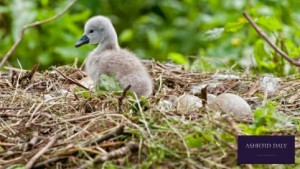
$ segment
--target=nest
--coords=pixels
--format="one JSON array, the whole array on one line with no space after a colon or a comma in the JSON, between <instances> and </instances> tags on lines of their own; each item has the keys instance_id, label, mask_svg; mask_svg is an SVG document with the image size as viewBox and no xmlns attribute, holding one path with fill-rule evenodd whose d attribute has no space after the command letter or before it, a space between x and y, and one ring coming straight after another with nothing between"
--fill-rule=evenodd
<instances>
[{"instance_id":1,"label":"nest","mask_svg":"<svg viewBox=\"0 0 300 169\"><path fill-rule=\"evenodd\" d=\"M122 96L122 92L94 92L83 88L77 83L85 78L86 74L77 68L68 66L60 67L42 73L36 72L37 66L31 71L26 71L14 68L9 68L10 72L1 72L0 81L0 167L4 168L18 164L27 168L86 168L92 166L112 164L118 166L127 166L143 168L155 167L172 168L184 167L189 168L231 168L236 166L236 136L243 133L237 125L242 124L253 124L252 119L237 120L229 116L215 118L211 113L204 110L180 112L175 108L165 112L158 106L160 102L190 92L194 85L214 83L213 73L194 73L185 71L182 67L170 64L164 64L149 61L145 62L155 83L155 92L148 100L137 101L136 97ZM241 79L228 79L218 80L218 85L208 89L207 93L219 94L224 92L237 94L244 98L251 106L253 110L267 100L278 101L277 110L295 119L299 119L300 99L300 80L296 78L284 78L278 85L278 92L274 95L267 95L258 87L262 78L244 73L222 72L224 74L237 74ZM296 135L296 156L300 154L299 150L298 129L294 125L283 129L267 133L273 135ZM186 137L193 136L195 132L203 138L200 147L189 148ZM228 135L225 139L224 133Z\"/></svg>"}]
</instances>

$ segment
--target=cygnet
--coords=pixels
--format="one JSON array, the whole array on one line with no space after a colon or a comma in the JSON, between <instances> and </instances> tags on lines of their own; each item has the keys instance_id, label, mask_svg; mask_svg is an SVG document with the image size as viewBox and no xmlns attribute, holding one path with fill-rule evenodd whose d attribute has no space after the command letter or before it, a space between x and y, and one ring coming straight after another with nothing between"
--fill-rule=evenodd
<instances>
[{"instance_id":1,"label":"cygnet","mask_svg":"<svg viewBox=\"0 0 300 169\"><path fill-rule=\"evenodd\" d=\"M102 74L115 75L116 79L122 86L124 88L131 84L131 90L136 93L138 97L144 96L145 97L149 97L152 93L153 87L152 80L145 67L136 56L136 55L126 49L122 49L119 47L117 35L115 30L111 22L107 17L101 16L96 16L89 19L86 23L84 27L84 35L80 39L75 45L75 47L79 47L85 44L98 44L98 46L89 54L85 64L85 68L87 73L95 83L99 83L99 79Z\"/></svg>"}]
</instances>

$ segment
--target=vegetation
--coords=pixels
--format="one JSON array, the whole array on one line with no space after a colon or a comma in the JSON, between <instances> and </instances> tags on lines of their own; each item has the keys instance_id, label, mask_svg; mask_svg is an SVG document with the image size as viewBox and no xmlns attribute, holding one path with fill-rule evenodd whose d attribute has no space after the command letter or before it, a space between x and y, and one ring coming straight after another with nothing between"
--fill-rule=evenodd
<instances>
[{"instance_id":1,"label":"vegetation","mask_svg":"<svg viewBox=\"0 0 300 169\"><path fill-rule=\"evenodd\" d=\"M5 167L12 169L28 167L30 162L42 166L66 168L82 167L125 168L270 168L300 168L299 134L300 90L299 69L285 60L259 36L243 15L243 11L247 11L259 26L277 46L296 61L300 55L299 9L300 1L296 0L283 1L267 0L263 1L255 0L244 1L238 0L225 1L213 0L97 0L82 1L78 0L73 7L60 17L50 22L27 29L23 40L6 63L13 67L1 67L0 86L0 168ZM154 81L155 88L154 95L148 99L137 100L131 92L123 97L118 84L108 77L102 76L102 86L98 86L101 91L91 91L76 84L86 77L79 68L88 54L95 46L89 45L79 48L74 47L75 42L82 36L84 23L88 18L100 14L110 17L118 33L120 45L133 51L142 59L178 64L177 66L155 62L145 62ZM216 72L235 75L241 78L217 80L227 92L238 94L249 103L253 111L253 118L237 119L231 116L219 116L215 113L202 108L192 111L181 111L173 107L169 101L187 92L194 86L217 82L213 77ZM32 22L49 18L62 11L71 1L29 0L0 0L0 61L19 37L23 26ZM237 135L296 135L296 165L236 165L236 139ZM269 94L260 88L264 73L269 73L280 78L275 94ZM124 132L114 134L105 142L95 141L116 128L125 125ZM40 64L38 72L25 73L24 69L32 70L36 63ZM51 145L36 159L32 158L47 146ZM111 153L111 158L122 157L116 160L110 159L105 152ZM111 87L119 91L110 92ZM208 90L206 94L214 94ZM39 140L31 143L33 139ZM107 158L102 160L99 156Z\"/></svg>"},{"instance_id":2,"label":"vegetation","mask_svg":"<svg viewBox=\"0 0 300 169\"><path fill-rule=\"evenodd\" d=\"M132 50L144 59L154 59L160 61L166 61L184 65L194 71L206 71L231 68L239 70L251 66L256 72L267 73L273 73L280 76L296 73L296 69L288 64L261 40L242 15L242 11L247 11L255 18L257 23L265 30L278 46L294 58L299 57L299 28L297 24L300 17L297 7L300 2L296 0L284 1L276 1L272 0L262 1L255 0L247 1L227 1L221 3L217 0L202 0L197 1L187 0L179 1L175 0L150 0L146 2L142 0L119 1L115 0L78 1L73 8L60 18L52 22L31 29L26 33L24 40L14 53L8 62L15 66L21 66L28 69L35 63L40 63L43 70L53 65L73 64L75 58L79 59L77 64L81 64L93 46L88 46L78 49L74 48L74 44L83 32L83 24L89 17L100 14L108 16L112 19L119 36L120 45ZM68 1L55 2L47 0L22 1L18 0L0 0L0 20L1 24L0 33L1 42L0 57L5 54L19 35L21 27L36 20L41 20L51 17L67 5Z\"/></svg>"},{"instance_id":3,"label":"vegetation","mask_svg":"<svg viewBox=\"0 0 300 169\"><path fill-rule=\"evenodd\" d=\"M295 168L300 167L299 133L300 127L298 116L300 101L294 87L300 86L300 79L285 79L280 85L281 90L279 94L267 98L263 95L263 91L251 92L256 88L260 77L244 77L239 81L227 79L222 81L223 86L232 93L238 94L249 102L253 110L254 118L238 118L231 116L220 116L215 112L202 109L198 109L189 111L168 106L168 101L175 96L179 96L188 91L191 86L215 81L211 79L212 73L193 73L182 71L180 67L172 65L147 62L148 69L155 81L155 95L138 102L131 93L124 97L120 108L119 99L123 92L111 92L105 91L93 92L82 88L60 75L59 71L66 76L81 81L84 77L81 71L69 66L59 67L50 71L46 70L43 74L37 73L30 83L25 80L18 80L19 75L12 77L8 74L2 74L0 81L0 86L2 90L0 105L5 105L9 107L0 107L0 117L6 122L0 122L0 139L0 164L0 168L21 169L25 168L35 155L52 142L51 146L33 163L34 168L41 166L68 168L80 167L85 168L190 168L253 168L264 169ZM235 138L239 135L296 135L296 165L237 165L237 143ZM15 85L11 87L11 77ZM113 132L117 128L123 131ZM133 151L134 147L138 147L138 151ZM113 135L107 136L112 131ZM241 76L244 74L235 74Z\"/></svg>"}]
</instances>

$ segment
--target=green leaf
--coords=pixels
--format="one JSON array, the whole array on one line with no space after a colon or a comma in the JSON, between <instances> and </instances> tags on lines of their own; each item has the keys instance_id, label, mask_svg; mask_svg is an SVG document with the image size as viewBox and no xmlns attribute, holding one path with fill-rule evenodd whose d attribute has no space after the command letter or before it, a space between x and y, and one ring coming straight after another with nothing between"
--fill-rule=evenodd
<instances>
[{"instance_id":1,"label":"green leaf","mask_svg":"<svg viewBox=\"0 0 300 169\"><path fill-rule=\"evenodd\" d=\"M242 29L246 22L245 20L241 20L237 22L231 22L226 24L224 28L225 28L225 32L236 32Z\"/></svg>"},{"instance_id":2,"label":"green leaf","mask_svg":"<svg viewBox=\"0 0 300 169\"><path fill-rule=\"evenodd\" d=\"M45 7L49 5L49 0L41 0L40 2L43 7Z\"/></svg>"},{"instance_id":3,"label":"green leaf","mask_svg":"<svg viewBox=\"0 0 300 169\"><path fill-rule=\"evenodd\" d=\"M187 57L186 59L182 54L176 52L172 52L168 54L168 58L178 64L180 64L184 65L188 63Z\"/></svg>"},{"instance_id":4,"label":"green leaf","mask_svg":"<svg viewBox=\"0 0 300 169\"><path fill-rule=\"evenodd\" d=\"M268 53L265 47L264 42L264 41L260 39L255 43L254 52L254 57L257 63L259 69L262 70L266 70L264 69L270 70L274 70L276 68L276 64L273 62L272 61L271 57L271 53Z\"/></svg>"},{"instance_id":5,"label":"green leaf","mask_svg":"<svg viewBox=\"0 0 300 169\"><path fill-rule=\"evenodd\" d=\"M82 87L76 87L75 90L76 94L80 94L85 98L91 98L91 93L87 91L86 90L81 88Z\"/></svg>"},{"instance_id":6,"label":"green leaf","mask_svg":"<svg viewBox=\"0 0 300 169\"><path fill-rule=\"evenodd\" d=\"M0 4L0 13L8 13L9 11L9 7L5 6L1 6Z\"/></svg>"},{"instance_id":7,"label":"green leaf","mask_svg":"<svg viewBox=\"0 0 300 169\"><path fill-rule=\"evenodd\" d=\"M270 17L262 16L264 17L260 17L256 22L258 25L263 27L269 30L270 31L277 31L282 30L282 26L280 22L275 18L274 17Z\"/></svg>"},{"instance_id":8,"label":"green leaf","mask_svg":"<svg viewBox=\"0 0 300 169\"><path fill-rule=\"evenodd\" d=\"M147 33L148 42L149 42L152 48L156 49L160 49L162 45L162 40L158 33L154 30L149 30Z\"/></svg>"},{"instance_id":9,"label":"green leaf","mask_svg":"<svg viewBox=\"0 0 300 169\"><path fill-rule=\"evenodd\" d=\"M266 52L264 44L264 41L260 39L261 40L259 40L255 43L254 52L254 56L257 61L262 60L261 58L266 58L270 55Z\"/></svg>"},{"instance_id":10,"label":"green leaf","mask_svg":"<svg viewBox=\"0 0 300 169\"><path fill-rule=\"evenodd\" d=\"M100 77L98 85L97 83L97 88L98 90L111 91L118 91L122 90L122 87L120 83L116 80L115 75L109 75L103 74Z\"/></svg>"},{"instance_id":11,"label":"green leaf","mask_svg":"<svg viewBox=\"0 0 300 169\"><path fill-rule=\"evenodd\" d=\"M13 165L6 168L7 169L25 169L25 165L23 164L15 164Z\"/></svg>"},{"instance_id":12,"label":"green leaf","mask_svg":"<svg viewBox=\"0 0 300 169\"><path fill-rule=\"evenodd\" d=\"M133 36L133 31L130 29L126 29L128 30L124 30L121 34L119 40L120 38L120 42L128 42L132 40Z\"/></svg>"},{"instance_id":13,"label":"green leaf","mask_svg":"<svg viewBox=\"0 0 300 169\"><path fill-rule=\"evenodd\" d=\"M221 38L224 31L224 28L213 28L215 29L211 29L205 32L205 40L210 41L211 41Z\"/></svg>"},{"instance_id":14,"label":"green leaf","mask_svg":"<svg viewBox=\"0 0 300 169\"><path fill-rule=\"evenodd\" d=\"M145 106L149 105L149 100L143 96L142 96L139 101L140 102L135 101L137 100L135 99L130 100L132 101L131 107L132 111L136 113L139 112L140 109L139 108L140 105L142 109L143 110ZM134 95L132 94L134 93L127 93L132 96ZM131 97L133 98L135 97Z\"/></svg>"},{"instance_id":15,"label":"green leaf","mask_svg":"<svg viewBox=\"0 0 300 169\"><path fill-rule=\"evenodd\" d=\"M243 130L245 133L250 134L258 135L263 134L269 131L275 131L276 129L280 129L280 127L285 127L283 124L287 121L289 120L286 118L280 113L276 110L276 106L279 104L276 102L270 101L266 101L262 106L257 108L254 112L254 122L253 124L249 126L245 125L240 125L240 126Z\"/></svg>"},{"instance_id":16,"label":"green leaf","mask_svg":"<svg viewBox=\"0 0 300 169\"><path fill-rule=\"evenodd\" d=\"M203 143L204 139L203 141L203 138L198 135L192 134L194 135L189 135L185 136L185 140L189 148L194 148L201 147Z\"/></svg>"}]
</instances>

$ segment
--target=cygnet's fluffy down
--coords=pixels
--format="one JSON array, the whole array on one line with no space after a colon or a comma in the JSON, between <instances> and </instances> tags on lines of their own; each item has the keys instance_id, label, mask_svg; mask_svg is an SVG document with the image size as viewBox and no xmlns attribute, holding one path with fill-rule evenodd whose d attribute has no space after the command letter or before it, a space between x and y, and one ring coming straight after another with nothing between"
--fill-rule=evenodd
<instances>
[{"instance_id":1,"label":"cygnet's fluffy down","mask_svg":"<svg viewBox=\"0 0 300 169\"><path fill-rule=\"evenodd\" d=\"M115 75L117 79L124 88L131 84L131 90L135 92L139 98L142 96L149 97L152 93L153 87L151 78L143 64L140 61L133 53L125 49L121 49L119 46L116 32L111 22L107 17L101 16L97 16L89 19L85 25L84 30L84 34L81 38L75 45L76 48L84 44L99 44L89 55L86 62L85 67L86 71L91 78L94 82L99 83L99 79L102 74Z\"/></svg>"}]
</instances>

